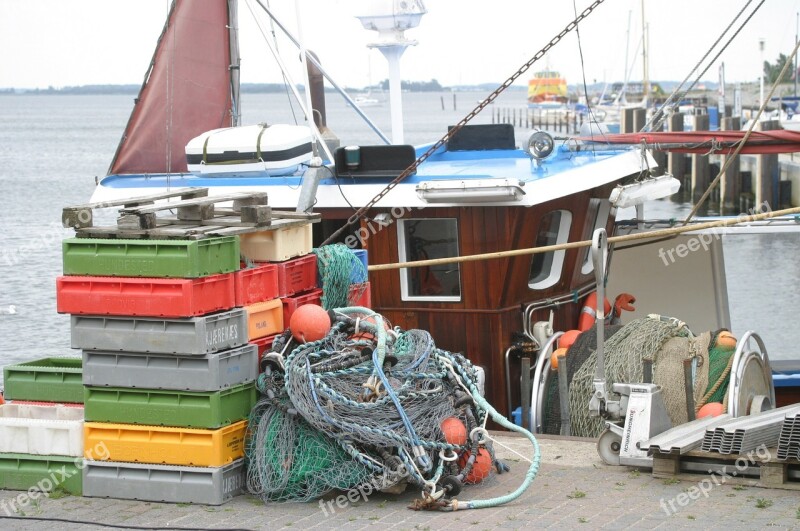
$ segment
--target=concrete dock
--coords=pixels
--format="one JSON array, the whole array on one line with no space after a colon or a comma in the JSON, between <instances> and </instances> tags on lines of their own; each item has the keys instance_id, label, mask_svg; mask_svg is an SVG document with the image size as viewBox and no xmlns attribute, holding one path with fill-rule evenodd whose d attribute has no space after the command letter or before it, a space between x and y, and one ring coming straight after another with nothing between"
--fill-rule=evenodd
<instances>
[{"instance_id":1,"label":"concrete dock","mask_svg":"<svg viewBox=\"0 0 800 531\"><path fill-rule=\"evenodd\" d=\"M374 494L365 501L360 497L352 503L335 492L321 502L264 504L260 499L245 494L219 507L182 504L171 504L84 497L39 498L14 512L7 507L21 492L0 490L0 529L40 530L49 527L59 529L135 528L204 529L395 529L399 530L564 528L577 529L669 529L680 527L703 529L758 529L767 527L800 528L800 498L797 491L761 488L722 478L704 483L653 478L648 469L606 466L597 456L594 440L539 437L543 459L538 476L528 491L515 501L497 508L451 512L416 512L406 507L420 494L410 488L402 495ZM495 497L512 491L520 484L529 465L522 456L531 457L531 447L525 438L493 433L496 438L498 455L511 466L511 472L493 476L482 485L466 487L458 498L464 500Z\"/></svg>"}]
</instances>

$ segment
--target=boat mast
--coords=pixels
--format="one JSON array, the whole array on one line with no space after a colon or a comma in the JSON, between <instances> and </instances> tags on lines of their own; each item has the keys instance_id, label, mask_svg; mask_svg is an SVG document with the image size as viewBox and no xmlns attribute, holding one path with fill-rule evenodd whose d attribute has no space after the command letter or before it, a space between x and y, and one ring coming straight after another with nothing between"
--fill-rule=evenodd
<instances>
[{"instance_id":1,"label":"boat mast","mask_svg":"<svg viewBox=\"0 0 800 531\"><path fill-rule=\"evenodd\" d=\"M643 37L642 38L643 70L643 98L642 103L644 107L648 106L650 87L649 81L648 62L648 26L645 21L644 0L641 0L642 26Z\"/></svg>"},{"instance_id":2,"label":"boat mast","mask_svg":"<svg viewBox=\"0 0 800 531\"><path fill-rule=\"evenodd\" d=\"M234 127L240 125L241 118L240 97L240 60L238 35L239 31L238 20L238 0L228 0L229 24L228 22L230 57L230 64L229 68L230 74L231 98L231 126Z\"/></svg>"}]
</instances>

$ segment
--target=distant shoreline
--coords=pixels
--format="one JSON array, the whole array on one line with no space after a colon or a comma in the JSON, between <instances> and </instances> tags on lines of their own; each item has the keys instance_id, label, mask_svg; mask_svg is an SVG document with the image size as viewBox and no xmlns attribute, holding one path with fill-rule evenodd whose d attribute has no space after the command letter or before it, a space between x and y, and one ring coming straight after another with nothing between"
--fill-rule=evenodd
<instances>
[{"instance_id":1,"label":"distant shoreline","mask_svg":"<svg viewBox=\"0 0 800 531\"><path fill-rule=\"evenodd\" d=\"M0 88L0 95L131 95L136 96L139 92L141 85L126 84L124 85L91 85L39 88ZM420 82L404 82L404 91L417 92L456 92L489 91L496 89L499 84L493 84L489 83L477 85L449 87L442 87L438 83ZM242 83L240 89L241 93L283 93L287 90L285 84L261 83ZM366 92L370 88L345 88L349 93ZM528 87L522 86L512 86L507 90L516 91L525 91ZM326 87L326 92L335 92L332 88ZM302 90L303 86L299 84L298 89ZM380 90L378 87L371 90Z\"/></svg>"}]
</instances>

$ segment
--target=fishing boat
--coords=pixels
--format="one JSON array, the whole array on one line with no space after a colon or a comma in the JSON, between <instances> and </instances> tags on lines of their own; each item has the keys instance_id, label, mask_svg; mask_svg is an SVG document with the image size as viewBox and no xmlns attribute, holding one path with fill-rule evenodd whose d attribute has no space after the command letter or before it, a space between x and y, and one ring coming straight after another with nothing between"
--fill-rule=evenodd
<instances>
[{"instance_id":1,"label":"fishing boat","mask_svg":"<svg viewBox=\"0 0 800 531\"><path fill-rule=\"evenodd\" d=\"M215 196L240 191L267 193L272 208L321 213L323 221L314 227L314 246L335 242L368 250L370 263L394 266L370 271L373 309L402 329L427 329L443 349L462 353L485 370L487 398L511 417L516 406L522 404L521 423L527 424L528 410L537 406L518 382L532 379L539 390L559 331L573 330L592 305L585 299L606 283L608 260L597 262L590 246L566 244L590 240L599 233L622 234L616 218L620 209L634 207L641 221L643 204L676 193L678 181L659 170L649 150L639 145L623 147L588 141L599 132L595 125L582 131L583 139L560 143L545 131L534 131L519 148L511 124L469 124L469 120L539 59L538 54L463 120L426 145L404 144L398 60L410 42L403 33L419 24L425 10L421 2L375 2L360 19L365 28L379 32L375 46L389 59L392 141L382 134L383 145L353 145L336 138L326 125L322 77L338 87L321 65L276 19L276 24L300 47L302 60L309 65L307 98L295 95L307 118L292 135L269 135L281 124L263 125L240 136L238 92L239 62L234 1L203 2L201 21L185 16L200 0L175 1L108 175L99 182L91 200L98 203L187 187L205 187ZM694 275L674 266L675 280L652 279L652 270L635 268L642 256L622 248L613 255L622 280L608 289L634 293L639 314L660 313L690 319L699 330L730 328L718 239L698 256ZM566 82L548 69L534 76L530 105L562 106L566 95ZM742 367L762 376L761 386L743 399L749 405L756 394L775 401L770 367L765 352L758 363L749 356ZM689 276L698 280L679 301L668 295ZM546 252L496 254L533 247L554 247ZM630 306L628 298L617 305L617 319ZM472 255L485 255L486 260L448 261ZM423 266L401 266L419 260L435 260ZM180 68L171 59L187 50ZM200 84L191 81L207 74L212 81ZM625 283L641 279L641 286L632 289ZM199 29L194 23L217 28L215 32ZM215 137L226 140L214 151ZM604 314L600 295L599 322ZM342 90L345 100L358 107Z\"/></svg>"},{"instance_id":2,"label":"fishing boat","mask_svg":"<svg viewBox=\"0 0 800 531\"><path fill-rule=\"evenodd\" d=\"M315 228L314 239L316 246L344 227L336 241L368 250L371 263L395 263L427 258L443 258L586 239L597 227L613 228L615 206L608 200L612 190L626 179L639 178L655 161L640 150L571 149L542 131L531 135L523 149L517 147L512 125L459 124L438 143L415 146L400 143L336 147L320 140L319 130L326 130L324 108L317 104L313 113L318 119L299 126L296 137L276 135L270 140L269 131L282 125L238 127L237 77L239 60L231 40L236 24L226 2L215 2L215 10L204 10L205 17L217 16L216 24L225 29L219 36L216 73L219 86L202 94L180 94L182 86L193 92L199 69L188 66L168 77L174 46L191 45L194 34L182 12L193 7L190 0L175 2L110 171L98 184L91 201L102 202L185 187L207 187L212 195L244 191L267 192L272 208L320 212L324 221ZM402 328L425 328L450 350L466 353L476 364L486 367L489 399L505 410L505 378L501 360L512 333L519 329L520 305L589 290L593 277L584 250L496 261L387 272L372 275L374 309ZM419 12L395 17L389 28L381 26L387 18L382 14L362 18L365 27L380 28L380 49L390 57L409 44L401 32L419 22ZM555 325L567 329L580 315L580 306L573 305L559 312ZM267 167L255 172L255 158L287 169L299 164L298 170L276 174ZM346 225L354 209L369 207L368 215L353 226ZM174 118L167 138L162 127L167 109ZM393 140L402 139L402 121L393 121ZM314 134L314 162L308 149L308 137L300 129ZM311 102L321 100L322 90L311 95ZM393 114L397 112L395 99L400 94L392 93ZM239 139L228 142L221 138L236 134ZM163 90L167 83L174 83L173 91ZM423 157L410 173L406 169ZM142 134L147 127L153 127L152 134ZM203 100L203 113L195 102Z\"/></svg>"},{"instance_id":3,"label":"fishing boat","mask_svg":"<svg viewBox=\"0 0 800 531\"><path fill-rule=\"evenodd\" d=\"M548 110L561 109L565 109L568 102L567 91L567 81L556 71L547 69L535 73L533 77L529 80L528 89L528 109L544 109Z\"/></svg>"}]
</instances>

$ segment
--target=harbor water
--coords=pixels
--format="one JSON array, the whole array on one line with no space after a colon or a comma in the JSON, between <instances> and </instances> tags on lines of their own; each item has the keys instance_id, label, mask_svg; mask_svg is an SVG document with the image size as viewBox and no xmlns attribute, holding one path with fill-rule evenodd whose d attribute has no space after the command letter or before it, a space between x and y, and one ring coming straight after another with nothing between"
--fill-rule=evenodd
<instances>
[{"instance_id":1,"label":"harbor water","mask_svg":"<svg viewBox=\"0 0 800 531\"><path fill-rule=\"evenodd\" d=\"M0 246L0 365L43 357L80 355L70 348L69 316L55 313L55 278L61 274L61 239L72 236L72 231L60 227L61 208L88 202L97 180L105 176L132 107L134 95L0 95L0 183L2 187ZM800 251L800 239L782 234L726 238L725 259L733 332L738 335L749 329L760 332L773 359L797 359L792 309L800 290L800 266L795 258ZM404 93L405 142L415 144L435 140L472 110L485 93ZM290 111L284 94L243 94L243 124L292 122L302 114L297 104ZM339 96L328 94L328 127L346 144L379 144L379 139L367 126L357 122L353 112ZM647 211L647 217L682 218L690 211L690 205L663 200ZM388 93L382 106L367 109L381 130L390 135ZM525 98L523 92L503 94L496 103L507 106L516 105ZM473 123L490 123L492 114L487 111L478 116ZM658 270L642 273L658 276Z\"/></svg>"}]
</instances>

